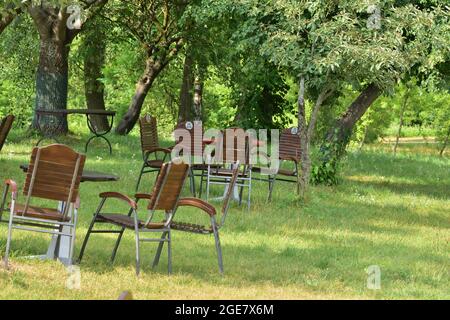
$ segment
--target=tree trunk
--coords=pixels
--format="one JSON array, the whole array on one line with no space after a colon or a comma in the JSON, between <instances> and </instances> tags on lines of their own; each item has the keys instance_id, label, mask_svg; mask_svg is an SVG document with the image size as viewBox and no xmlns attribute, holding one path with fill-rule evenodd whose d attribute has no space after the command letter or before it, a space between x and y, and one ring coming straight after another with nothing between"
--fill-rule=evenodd
<instances>
[{"instance_id":1,"label":"tree trunk","mask_svg":"<svg viewBox=\"0 0 450 320\"><path fill-rule=\"evenodd\" d=\"M304 198L309 184L311 167L311 163L309 151L309 147L308 130L306 122L305 101L305 80L303 75L300 80L298 98L297 105L298 103L298 127L300 138L300 144L301 173L297 190L298 195L302 198Z\"/></svg>"},{"instance_id":2,"label":"tree trunk","mask_svg":"<svg viewBox=\"0 0 450 320\"><path fill-rule=\"evenodd\" d=\"M442 147L439 154L440 154L441 158L442 157L447 146L449 141L450 135L450 128L448 131Z\"/></svg>"},{"instance_id":3,"label":"tree trunk","mask_svg":"<svg viewBox=\"0 0 450 320\"><path fill-rule=\"evenodd\" d=\"M186 121L191 120L193 105L193 96L192 92L194 80L193 71L193 61L188 51L185 58L184 64L182 84L180 92L180 102L178 116L178 123Z\"/></svg>"},{"instance_id":4,"label":"tree trunk","mask_svg":"<svg viewBox=\"0 0 450 320\"><path fill-rule=\"evenodd\" d=\"M125 135L129 133L133 128L137 122L139 118L142 108L143 104L148 93L157 76L161 72L162 68L160 62L154 62L151 58L147 62L145 71L143 75L140 79L137 84L135 93L132 99L131 103L127 112L120 122L116 128L116 133L121 135Z\"/></svg>"},{"instance_id":5,"label":"tree trunk","mask_svg":"<svg viewBox=\"0 0 450 320\"><path fill-rule=\"evenodd\" d=\"M321 158L318 175L323 177L318 177L317 181L328 181L327 183L331 184L336 183L337 166L347 147L354 127L357 122L365 113L377 98L382 94L382 90L374 84L371 84L366 87L336 123L327 133L323 143L320 148Z\"/></svg>"},{"instance_id":6,"label":"tree trunk","mask_svg":"<svg viewBox=\"0 0 450 320\"><path fill-rule=\"evenodd\" d=\"M203 117L202 103L203 99L203 87L204 85L203 80L201 76L197 76L195 80L194 85L194 99L193 104L194 120L199 121L201 121Z\"/></svg>"},{"instance_id":7,"label":"tree trunk","mask_svg":"<svg viewBox=\"0 0 450 320\"><path fill-rule=\"evenodd\" d=\"M20 15L23 11L20 3L10 3L2 6L4 6L4 7L0 13L0 35L6 28L6 27L10 25L18 15Z\"/></svg>"},{"instance_id":8,"label":"tree trunk","mask_svg":"<svg viewBox=\"0 0 450 320\"><path fill-rule=\"evenodd\" d=\"M409 97L409 88L407 88L405 94L404 99L400 113L400 119L398 131L397 133L396 140L393 151L394 152L394 156L396 156L397 152L398 144L399 146L399 141L404 122L404 114L406 110Z\"/></svg>"},{"instance_id":9,"label":"tree trunk","mask_svg":"<svg viewBox=\"0 0 450 320\"><path fill-rule=\"evenodd\" d=\"M85 35L84 42L85 51L84 54L84 61L85 93L87 108L93 110L105 110L104 91L104 84L99 79L103 78L102 68L104 67L106 48L105 35L101 26L97 25L94 25L92 30ZM92 116L92 121L95 127L100 131L104 131L109 128L108 119L103 116Z\"/></svg>"},{"instance_id":10,"label":"tree trunk","mask_svg":"<svg viewBox=\"0 0 450 320\"><path fill-rule=\"evenodd\" d=\"M56 110L65 110L67 106L68 80L68 61L69 47L63 42L56 39L52 36L49 37L41 35L39 63L36 78L36 92L35 109ZM44 115L39 118L39 125L36 114L33 121L33 128L48 132L55 134L64 134L68 132L67 118L63 116L56 116Z\"/></svg>"}]
</instances>

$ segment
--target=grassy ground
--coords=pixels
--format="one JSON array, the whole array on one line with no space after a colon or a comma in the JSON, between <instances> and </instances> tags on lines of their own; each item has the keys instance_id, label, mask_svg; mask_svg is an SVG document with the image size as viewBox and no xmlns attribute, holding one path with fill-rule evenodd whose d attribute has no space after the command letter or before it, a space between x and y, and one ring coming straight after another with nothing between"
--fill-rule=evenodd
<instances>
[{"instance_id":1,"label":"grassy ground","mask_svg":"<svg viewBox=\"0 0 450 320\"><path fill-rule=\"evenodd\" d=\"M432 146L408 144L400 147L397 157L393 157L389 146L365 146L361 153L350 153L343 169L341 185L334 187L312 187L308 202L302 205L296 199L293 185L280 183L276 186L273 204L266 204L267 185L255 181L251 212L233 205L221 234L226 274L222 277L218 274L213 237L174 233L174 274L168 277L165 251L157 269L152 270L150 265L155 249L155 244L144 244L144 271L138 279L134 273L134 239L131 231L125 236L114 265L108 263L115 237L107 235L94 235L89 244L81 268L81 290L66 289L67 272L63 266L53 261L42 262L18 257L43 253L49 241L49 236L16 231L13 236L12 270L8 271L0 267L0 299L115 299L122 290L131 290L137 299L239 299L243 298L280 299L305 299L342 298L371 299L429 298L450 299L449 265L450 217L450 159L437 157ZM112 137L114 153L111 158L102 144L96 145L88 154L87 168L117 174L122 179L115 183L83 183L81 190L81 205L76 254L78 253L92 215L99 200L98 192L113 190L132 194L141 160L137 136L125 137ZM18 166L28 161L30 151L36 140L20 138L20 133L15 133L0 155L0 179L14 178L21 186L25 177ZM381 269L381 290L368 290L366 268L377 264ZM207 217L195 211L179 210L177 214L179 220L208 223ZM63 141L82 151L85 136L72 136ZM0 255L4 252L7 228L4 224L0 226ZM151 189L151 179L147 176L142 192Z\"/></svg>"}]
</instances>

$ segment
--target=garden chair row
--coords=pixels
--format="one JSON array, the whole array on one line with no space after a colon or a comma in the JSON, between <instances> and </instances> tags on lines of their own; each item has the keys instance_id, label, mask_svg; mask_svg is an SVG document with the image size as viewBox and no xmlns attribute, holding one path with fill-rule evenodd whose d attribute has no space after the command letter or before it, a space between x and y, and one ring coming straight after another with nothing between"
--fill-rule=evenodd
<instances>
[{"instance_id":1,"label":"garden chair row","mask_svg":"<svg viewBox=\"0 0 450 320\"><path fill-rule=\"evenodd\" d=\"M297 128L284 129L281 133L279 143L279 158L280 164L278 169L275 173L267 175L267 179L261 177L262 167L251 165L249 161L249 151L253 144L247 140L244 147L238 147L236 134L228 140L226 134L232 134L242 129L236 128L224 131L224 137L223 141L234 141L233 146L228 146L223 142L221 148L224 154L230 152L232 156L224 160L223 164L234 165L238 159L242 166L238 184L241 188L239 194L239 201L242 202L243 187L248 187L248 207L250 207L251 181L255 179L268 182L269 190L267 199L271 202L274 186L276 181L296 183L298 189L299 177L300 151L300 138ZM136 188L137 192L143 173L159 171L164 160L170 157L173 148L160 148L158 139L156 118L148 115L140 119L141 144L144 162ZM227 184L232 172L223 165L200 163L195 163L190 168L189 175L190 179L191 191L196 196L194 177L200 176L200 197L202 196L203 186L206 182L207 201L209 196L209 188L212 183ZM179 139L177 144L187 150L195 160L202 159L208 141L204 142L202 121L179 123L175 131L176 136L182 136L182 134L176 134L178 130L186 130L190 135L190 140ZM283 168L283 163L291 163L292 169ZM267 157L266 165L270 167L269 155L259 154ZM259 173L259 177L252 177L252 172ZM155 155L155 160L148 160L151 154ZM158 157L158 153L162 153L162 157ZM147 172L145 168L151 168Z\"/></svg>"},{"instance_id":2,"label":"garden chair row","mask_svg":"<svg viewBox=\"0 0 450 320\"><path fill-rule=\"evenodd\" d=\"M141 139L141 146L143 158L143 163L136 187L136 192L138 191L143 175L147 173L159 171L163 162L171 157L171 153L175 147L188 153L187 160L191 165L189 169L190 188L193 195L197 195L194 177L201 176L200 187L200 196L201 198L204 182L206 186L207 201L209 197L210 185L215 184L228 185L237 162L241 164L237 185L240 189L239 201L242 201L243 188L248 188L248 195L247 204L250 209L251 183L251 167L249 161L249 142L247 138L244 146L237 145L237 138L236 134L239 128L231 128L223 131L224 137L221 144L218 148L220 154L214 154L220 156L223 161L219 163L199 163L193 160L202 161L206 145L212 142L211 140L204 140L202 122L198 121L180 123L174 131L175 139L177 142L175 146L168 148L163 148L159 145L159 141L157 131L157 118L147 115L139 119ZM233 141L232 145L227 145L226 141Z\"/></svg>"}]
</instances>

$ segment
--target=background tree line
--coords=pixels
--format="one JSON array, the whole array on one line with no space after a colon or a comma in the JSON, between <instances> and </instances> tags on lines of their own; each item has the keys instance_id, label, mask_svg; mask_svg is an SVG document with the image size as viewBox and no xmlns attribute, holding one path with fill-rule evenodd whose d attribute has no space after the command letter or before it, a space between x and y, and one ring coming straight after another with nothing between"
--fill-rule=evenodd
<instances>
[{"instance_id":1,"label":"background tree line","mask_svg":"<svg viewBox=\"0 0 450 320\"><path fill-rule=\"evenodd\" d=\"M401 127L409 125L430 128L441 143L440 153L444 153L450 134L449 86L450 62L449 7L445 0L382 1L360 1L216 0L95 0L75 1L81 8L82 28L70 28L73 16L68 9L75 2L63 1L3 1L1 5L0 36L0 114L15 113L21 126L37 128L33 110L41 108L50 109L83 108L116 110L119 115L115 130L117 134L127 134L133 130L141 113L146 112L156 115L166 132L170 132L177 121L202 119L208 127L241 126L245 128L282 128L298 125L302 144L302 192L310 182L335 183L340 161L350 143L360 146L377 138L394 123L399 124L397 135L401 135ZM98 118L95 125L105 127L104 119ZM68 133L67 122L60 133Z\"/></svg>"}]
</instances>

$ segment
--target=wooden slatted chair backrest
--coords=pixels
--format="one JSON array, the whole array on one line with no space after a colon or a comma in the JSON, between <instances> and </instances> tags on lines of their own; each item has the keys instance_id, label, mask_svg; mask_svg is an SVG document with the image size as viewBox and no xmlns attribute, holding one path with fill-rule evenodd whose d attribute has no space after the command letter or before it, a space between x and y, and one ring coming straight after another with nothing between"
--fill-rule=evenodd
<instances>
[{"instance_id":1,"label":"wooden slatted chair backrest","mask_svg":"<svg viewBox=\"0 0 450 320\"><path fill-rule=\"evenodd\" d=\"M235 164L238 162L245 165L249 165L249 138L246 134L244 129L240 128L230 128L222 131L222 141L219 142L217 147L220 153L222 154L218 154L220 159L226 164Z\"/></svg>"},{"instance_id":2,"label":"wooden slatted chair backrest","mask_svg":"<svg viewBox=\"0 0 450 320\"><path fill-rule=\"evenodd\" d=\"M183 163L177 164L179 163L169 162L171 163L166 163L162 166L152 193L152 198L150 199L148 209L152 211L157 210L164 210L167 212L173 212L176 207L185 181L188 173L189 165Z\"/></svg>"},{"instance_id":3,"label":"wooden slatted chair backrest","mask_svg":"<svg viewBox=\"0 0 450 320\"><path fill-rule=\"evenodd\" d=\"M290 160L290 158L294 158L298 163L300 160L300 137L297 128L291 128L283 130L280 136L279 147L279 158L282 160Z\"/></svg>"},{"instance_id":4,"label":"wooden slatted chair backrest","mask_svg":"<svg viewBox=\"0 0 450 320\"><path fill-rule=\"evenodd\" d=\"M148 151L159 147L158 133L157 128L157 119L147 114L139 120L140 127L140 131L141 143L142 152Z\"/></svg>"},{"instance_id":5,"label":"wooden slatted chair backrest","mask_svg":"<svg viewBox=\"0 0 450 320\"><path fill-rule=\"evenodd\" d=\"M68 203L76 203L79 192L79 187L86 157L84 154L78 153L69 147L61 144L55 144L44 147L37 147L33 149L23 192L27 197L24 211L27 212L31 197L35 197ZM67 216L68 205L66 205L63 214Z\"/></svg>"},{"instance_id":6,"label":"wooden slatted chair backrest","mask_svg":"<svg viewBox=\"0 0 450 320\"><path fill-rule=\"evenodd\" d=\"M189 133L190 139L186 140L179 138L177 142L177 146L182 146L184 149L189 151L191 156L202 157L204 148L203 141L203 137L204 133L202 121L186 121L184 122L180 122L175 129L174 135L175 134L180 137L183 133L177 134L175 133L179 130L185 130Z\"/></svg>"},{"instance_id":7,"label":"wooden slatted chair backrest","mask_svg":"<svg viewBox=\"0 0 450 320\"><path fill-rule=\"evenodd\" d=\"M13 122L15 118L13 115L9 115L3 119L2 120L0 126L0 151L1 151L3 147L9 133L11 129Z\"/></svg>"},{"instance_id":8,"label":"wooden slatted chair backrest","mask_svg":"<svg viewBox=\"0 0 450 320\"><path fill-rule=\"evenodd\" d=\"M238 161L233 169L233 172L230 180L225 198L222 207L222 215L221 219L220 226L223 226L225 222L229 208L229 207L238 178L239 174L240 165L239 161Z\"/></svg>"}]
</instances>

